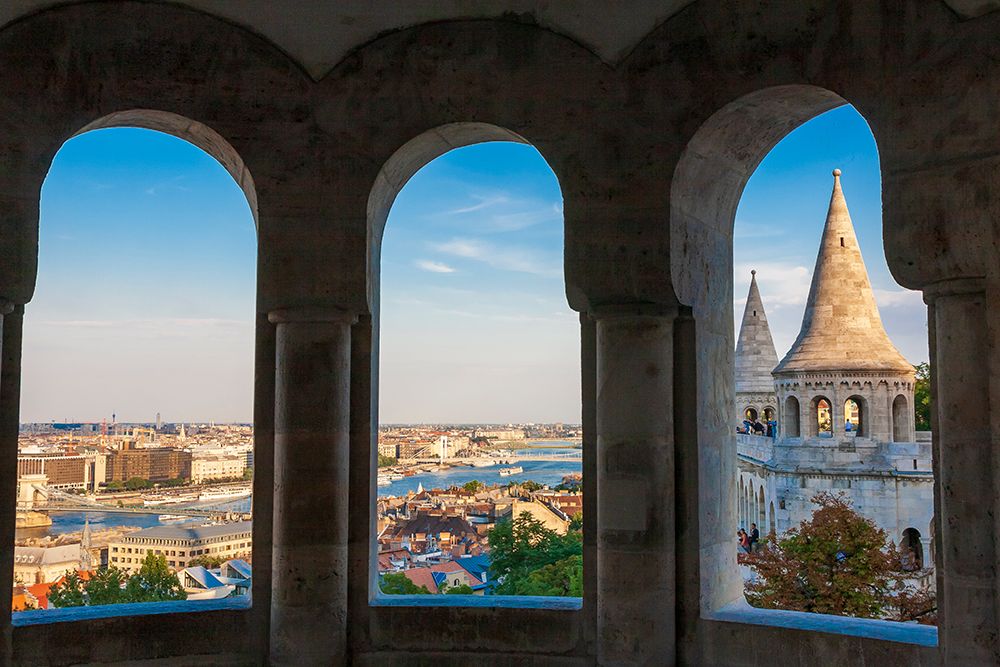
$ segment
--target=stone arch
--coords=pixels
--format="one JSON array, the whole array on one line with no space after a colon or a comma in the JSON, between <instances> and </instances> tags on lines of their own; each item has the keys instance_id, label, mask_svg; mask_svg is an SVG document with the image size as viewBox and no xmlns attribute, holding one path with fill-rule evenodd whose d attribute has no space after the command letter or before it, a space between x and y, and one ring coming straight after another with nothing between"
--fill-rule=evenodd
<instances>
[{"instance_id":1,"label":"stone arch","mask_svg":"<svg viewBox=\"0 0 1000 667\"><path fill-rule=\"evenodd\" d=\"M743 419L747 420L752 422L757 420L759 416L758 410L753 406L747 406L743 412Z\"/></svg>"},{"instance_id":2,"label":"stone arch","mask_svg":"<svg viewBox=\"0 0 1000 667\"><path fill-rule=\"evenodd\" d=\"M172 135L196 146L219 162L231 176L244 193L251 211L255 224L259 224L257 194L252 176L242 157L231 144L216 131L204 124L174 113L150 109L132 109L112 113L102 117L86 125L72 136L77 136L93 130L117 127L131 127L157 131Z\"/></svg>"},{"instance_id":3,"label":"stone arch","mask_svg":"<svg viewBox=\"0 0 1000 667\"><path fill-rule=\"evenodd\" d=\"M851 429L858 437L868 437L870 434L870 414L868 402L865 398L857 394L853 394L845 400L844 410L845 426L849 419L851 423ZM852 401L856 407L856 416L851 413L848 407Z\"/></svg>"},{"instance_id":4,"label":"stone arch","mask_svg":"<svg viewBox=\"0 0 1000 667\"><path fill-rule=\"evenodd\" d=\"M758 493L758 511L756 521L759 531L763 532L766 524L766 500L763 485L760 485Z\"/></svg>"},{"instance_id":5,"label":"stone arch","mask_svg":"<svg viewBox=\"0 0 1000 667\"><path fill-rule=\"evenodd\" d=\"M370 364L369 386L372 409L370 422L371 444L376 442L379 388L379 346L382 245L387 221L396 198L413 176L436 159L456 149L491 142L510 142L537 147L514 131L489 123L468 121L445 124L427 130L405 142L383 163L370 189L366 205L366 292L370 321ZM369 589L379 592L376 542L369 534ZM368 459L373 481L376 468L377 448L373 445ZM376 486L372 483L370 487L369 511L374 511L377 500ZM543 156L562 193L563 185L551 163ZM565 216L563 216L563 231L565 239Z\"/></svg>"},{"instance_id":6,"label":"stone arch","mask_svg":"<svg viewBox=\"0 0 1000 667\"><path fill-rule=\"evenodd\" d=\"M894 442L904 442L908 440L909 430L909 420L910 416L909 405L905 395L899 394L893 399L892 406L892 433Z\"/></svg>"},{"instance_id":7,"label":"stone arch","mask_svg":"<svg viewBox=\"0 0 1000 667\"><path fill-rule=\"evenodd\" d=\"M800 407L798 399L794 396L788 395L784 402L784 408L782 417L783 423L779 425L783 430L785 437L800 437Z\"/></svg>"},{"instance_id":8,"label":"stone arch","mask_svg":"<svg viewBox=\"0 0 1000 667\"><path fill-rule=\"evenodd\" d=\"M824 395L817 395L810 402L809 422L808 427L808 435L813 436L825 436L833 434L833 403Z\"/></svg>"},{"instance_id":9,"label":"stone arch","mask_svg":"<svg viewBox=\"0 0 1000 667\"><path fill-rule=\"evenodd\" d=\"M691 348L698 391L693 399L701 419L692 435L702 463L722 473L717 482L714 475L698 486L696 498L690 498L692 508L718 506L718 497L735 466L735 436L724 431L734 402L734 376L723 368L732 368L735 345L732 272L733 228L737 206L746 183L763 158L787 134L815 116L847 103L844 98L829 89L803 84L766 87L737 98L708 117L689 140L674 171L670 189L670 271L674 290L679 302L690 309L698 325L683 344ZM703 614L740 599L743 587L738 573L721 559L707 556L701 562L702 582L713 582L699 597ZM725 553L730 540L731 517L710 517L702 511L699 524L699 547L702 554ZM791 424L783 428L783 433L794 432Z\"/></svg>"},{"instance_id":10,"label":"stone arch","mask_svg":"<svg viewBox=\"0 0 1000 667\"><path fill-rule=\"evenodd\" d=\"M922 569L924 558L920 532L911 526L903 530L900 542L900 547L904 556L904 568Z\"/></svg>"}]
</instances>

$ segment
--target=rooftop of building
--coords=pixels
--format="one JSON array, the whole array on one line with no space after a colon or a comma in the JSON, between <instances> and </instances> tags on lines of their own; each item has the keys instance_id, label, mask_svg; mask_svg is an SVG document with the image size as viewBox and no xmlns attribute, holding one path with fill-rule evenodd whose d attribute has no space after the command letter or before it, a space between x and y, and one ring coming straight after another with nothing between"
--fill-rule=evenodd
<instances>
[{"instance_id":1,"label":"rooftop of building","mask_svg":"<svg viewBox=\"0 0 1000 667\"><path fill-rule=\"evenodd\" d=\"M252 520L232 523L194 526L179 525L175 526L157 526L132 533L124 537L122 541L133 542L137 539L165 539L194 541L249 532L252 530Z\"/></svg>"}]
</instances>

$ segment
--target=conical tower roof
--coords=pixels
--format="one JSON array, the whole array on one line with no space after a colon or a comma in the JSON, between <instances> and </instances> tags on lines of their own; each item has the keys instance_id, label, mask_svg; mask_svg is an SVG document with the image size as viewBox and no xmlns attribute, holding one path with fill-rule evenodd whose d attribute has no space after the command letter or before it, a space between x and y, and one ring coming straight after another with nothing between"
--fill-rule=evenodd
<instances>
[{"instance_id":1,"label":"conical tower roof","mask_svg":"<svg viewBox=\"0 0 1000 667\"><path fill-rule=\"evenodd\" d=\"M777 366L778 361L756 279L756 271L753 270L735 354L735 384L737 392L774 392L774 386L771 371Z\"/></svg>"},{"instance_id":2,"label":"conical tower roof","mask_svg":"<svg viewBox=\"0 0 1000 667\"><path fill-rule=\"evenodd\" d=\"M788 353L775 370L775 374L815 371L868 371L913 372L913 368L895 347L884 330L840 183L840 170L835 168L833 190L800 332Z\"/></svg>"}]
</instances>

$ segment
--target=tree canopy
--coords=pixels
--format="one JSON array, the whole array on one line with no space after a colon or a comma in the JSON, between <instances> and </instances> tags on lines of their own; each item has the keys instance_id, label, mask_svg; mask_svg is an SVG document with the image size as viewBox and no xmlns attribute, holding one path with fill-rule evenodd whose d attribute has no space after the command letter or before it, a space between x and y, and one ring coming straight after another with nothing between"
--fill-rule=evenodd
<instances>
[{"instance_id":1,"label":"tree canopy","mask_svg":"<svg viewBox=\"0 0 1000 667\"><path fill-rule=\"evenodd\" d=\"M420 594L431 594L425 585L418 586L414 583L402 572L396 573L387 573L381 576L379 585L382 592L391 595Z\"/></svg>"},{"instance_id":2,"label":"tree canopy","mask_svg":"<svg viewBox=\"0 0 1000 667\"><path fill-rule=\"evenodd\" d=\"M931 422L930 372L929 362L924 362L915 366L914 402L915 426L917 431L930 431L932 427Z\"/></svg>"},{"instance_id":3,"label":"tree canopy","mask_svg":"<svg viewBox=\"0 0 1000 667\"><path fill-rule=\"evenodd\" d=\"M122 570L113 565L98 570L92 573L87 581L83 581L77 571L69 572L60 583L52 587L48 595L49 604L54 607L63 607L116 604L135 602L150 602L186 599L187 595L183 589L176 574L170 572L165 559L162 555L147 554L139 571L130 577Z\"/></svg>"},{"instance_id":4,"label":"tree canopy","mask_svg":"<svg viewBox=\"0 0 1000 667\"><path fill-rule=\"evenodd\" d=\"M560 535L545 526L528 512L524 512L510 520L499 521L489 533L491 578L498 580L496 594L518 595L582 595L582 583L582 534L578 531L570 531L565 535ZM548 592L535 592L543 589Z\"/></svg>"},{"instance_id":5,"label":"tree canopy","mask_svg":"<svg viewBox=\"0 0 1000 667\"><path fill-rule=\"evenodd\" d=\"M751 604L758 607L904 621L911 620L932 624L936 622L936 602L932 593L906 582L912 575L903 570L903 554L872 521L857 513L843 494L819 493L810 500L818 506L811 517L775 540L771 540L756 552L740 556L740 562L750 567L756 575L755 579L745 583L745 596Z\"/></svg>"}]
</instances>

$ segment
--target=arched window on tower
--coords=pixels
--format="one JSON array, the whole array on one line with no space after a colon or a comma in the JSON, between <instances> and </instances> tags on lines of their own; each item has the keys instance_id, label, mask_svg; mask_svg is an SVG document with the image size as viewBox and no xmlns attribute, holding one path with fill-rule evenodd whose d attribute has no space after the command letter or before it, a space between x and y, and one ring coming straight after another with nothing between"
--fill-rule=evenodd
<instances>
[{"instance_id":1,"label":"arched window on tower","mask_svg":"<svg viewBox=\"0 0 1000 667\"><path fill-rule=\"evenodd\" d=\"M783 420L784 426L784 433L786 437L796 438L800 437L800 408L798 399L793 396L789 396L785 399Z\"/></svg>"},{"instance_id":2,"label":"arched window on tower","mask_svg":"<svg viewBox=\"0 0 1000 667\"><path fill-rule=\"evenodd\" d=\"M816 397L812 403L812 434L822 437L828 437L832 436L832 420L831 405L828 399L824 397Z\"/></svg>"},{"instance_id":3,"label":"arched window on tower","mask_svg":"<svg viewBox=\"0 0 1000 667\"><path fill-rule=\"evenodd\" d=\"M907 400L904 395L900 394L894 398L892 405L892 417L893 423L892 430L894 442L906 442L908 439L911 421Z\"/></svg>"},{"instance_id":4,"label":"arched window on tower","mask_svg":"<svg viewBox=\"0 0 1000 667\"><path fill-rule=\"evenodd\" d=\"M903 569L909 571L918 570L923 568L923 546L921 540L921 536L918 530L909 526L903 531L900 546L903 558Z\"/></svg>"},{"instance_id":5,"label":"arched window on tower","mask_svg":"<svg viewBox=\"0 0 1000 667\"><path fill-rule=\"evenodd\" d=\"M845 401L844 410L844 429L845 433L863 437L867 437L867 417L866 419L867 405L863 398L859 396L852 396Z\"/></svg>"}]
</instances>

